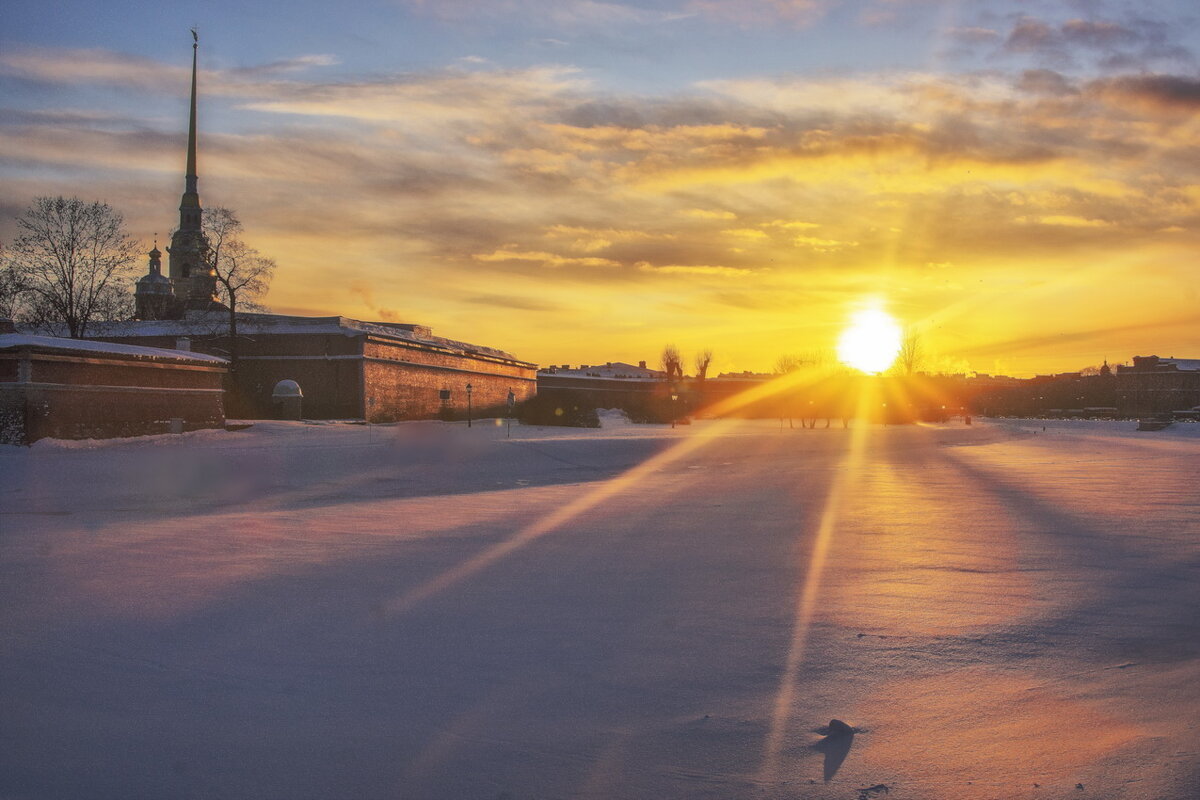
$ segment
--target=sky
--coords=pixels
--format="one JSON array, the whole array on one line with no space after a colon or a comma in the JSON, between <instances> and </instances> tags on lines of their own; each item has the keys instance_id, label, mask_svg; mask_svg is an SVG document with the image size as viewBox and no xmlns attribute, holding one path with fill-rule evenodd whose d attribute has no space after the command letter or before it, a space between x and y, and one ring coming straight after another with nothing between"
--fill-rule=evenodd
<instances>
[{"instance_id":1,"label":"sky","mask_svg":"<svg viewBox=\"0 0 1200 800\"><path fill-rule=\"evenodd\" d=\"M676 344L685 357L712 348L714 371L770 371L781 356L829 352L854 313L881 307L919 337L929 369L1017 375L1063 371L1145 355L1200 357L1200 13L1194 2L858 0L494 0L375 0L338 6L314 2L18 2L8 4L0 34L0 241L12 240L15 218L36 196L64 194L111 203L146 248L168 241L183 190L192 27L199 29L199 187L202 205L236 209L251 244L280 264L265 303L275 312L426 324L441 336L497 347L539 364L657 361L665 344Z\"/></svg>"}]
</instances>

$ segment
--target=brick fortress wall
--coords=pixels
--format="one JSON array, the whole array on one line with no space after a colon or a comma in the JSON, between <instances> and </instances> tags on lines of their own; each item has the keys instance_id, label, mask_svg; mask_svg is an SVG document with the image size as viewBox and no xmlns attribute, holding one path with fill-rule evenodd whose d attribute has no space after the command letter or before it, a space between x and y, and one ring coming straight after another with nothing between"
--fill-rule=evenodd
<instances>
[{"instance_id":1,"label":"brick fortress wall","mask_svg":"<svg viewBox=\"0 0 1200 800\"><path fill-rule=\"evenodd\" d=\"M380 422L409 419L462 418L467 414L467 384L471 385L471 411L474 417L500 416L506 413L508 393L512 391L518 404L536 395L537 385L533 366L516 361L479 354L466 355L452 350L412 345L369 337L365 343L363 367L366 391L366 416L369 421ZM443 400L443 392L450 394Z\"/></svg>"},{"instance_id":2,"label":"brick fortress wall","mask_svg":"<svg viewBox=\"0 0 1200 800\"><path fill-rule=\"evenodd\" d=\"M227 413L232 418L269 419L277 413L270 395L280 380L294 380L303 391L302 416L311 419L362 419L379 422L419 419L462 419L467 416L467 383L472 385L471 409L474 417L504 415L510 389L519 403L536 395L535 366L488 352L463 349L441 340L413 341L363 332L268 332L251 330L238 338L238 360L227 380ZM178 335L141 336L125 334L98 337L113 342L160 347L180 347ZM228 336L187 336L194 351L227 357L231 349Z\"/></svg>"},{"instance_id":3,"label":"brick fortress wall","mask_svg":"<svg viewBox=\"0 0 1200 800\"><path fill-rule=\"evenodd\" d=\"M221 427L225 421L222 384L226 369L222 366L124 358L117 356L90 357L39 352L32 348L0 352L0 441L13 444L29 444L46 437L71 439L108 438L170 432L172 419L182 419L182 430Z\"/></svg>"}]
</instances>

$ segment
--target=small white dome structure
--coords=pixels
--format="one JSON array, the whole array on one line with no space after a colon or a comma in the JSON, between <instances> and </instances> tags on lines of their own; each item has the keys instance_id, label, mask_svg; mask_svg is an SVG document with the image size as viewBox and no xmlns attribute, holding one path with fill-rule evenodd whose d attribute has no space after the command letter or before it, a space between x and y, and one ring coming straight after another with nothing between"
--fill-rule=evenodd
<instances>
[{"instance_id":1,"label":"small white dome structure","mask_svg":"<svg viewBox=\"0 0 1200 800\"><path fill-rule=\"evenodd\" d=\"M289 398L293 397L300 398L304 396L299 385L295 380L285 379L278 382L273 389L272 395L272 399Z\"/></svg>"},{"instance_id":2,"label":"small white dome structure","mask_svg":"<svg viewBox=\"0 0 1200 800\"><path fill-rule=\"evenodd\" d=\"M302 404L303 393L298 383L290 379L279 380L274 387L272 393L272 402L275 412L275 418L282 420L302 420Z\"/></svg>"}]
</instances>

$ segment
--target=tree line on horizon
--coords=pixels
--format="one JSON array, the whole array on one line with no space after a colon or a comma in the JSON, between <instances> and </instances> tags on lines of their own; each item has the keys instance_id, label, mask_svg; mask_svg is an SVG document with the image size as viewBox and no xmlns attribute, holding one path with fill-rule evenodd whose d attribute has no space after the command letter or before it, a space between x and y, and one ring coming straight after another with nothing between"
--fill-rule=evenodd
<instances>
[{"instance_id":1,"label":"tree line on horizon","mask_svg":"<svg viewBox=\"0 0 1200 800\"><path fill-rule=\"evenodd\" d=\"M797 353L784 354L778 357L773 366L773 374L781 375L808 370L815 370L851 373L853 369L841 363L832 349L815 349ZM895 361L887 374L911 376L924 370L927 359L920 333L911 329L905 332ZM660 365L666 381L677 382L684 379L683 367L685 360L677 346L669 343L663 348L660 358ZM706 381L714 353L710 347L694 354L695 379L700 382Z\"/></svg>"}]
</instances>

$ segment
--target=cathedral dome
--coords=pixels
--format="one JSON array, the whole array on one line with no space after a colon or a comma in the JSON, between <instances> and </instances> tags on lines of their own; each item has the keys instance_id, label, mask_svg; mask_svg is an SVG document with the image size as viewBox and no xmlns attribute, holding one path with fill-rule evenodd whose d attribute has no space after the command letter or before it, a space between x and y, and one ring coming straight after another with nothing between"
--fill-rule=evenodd
<instances>
[{"instance_id":1,"label":"cathedral dome","mask_svg":"<svg viewBox=\"0 0 1200 800\"><path fill-rule=\"evenodd\" d=\"M136 294L172 294L171 280L160 273L150 273L139 278L136 284Z\"/></svg>"}]
</instances>

